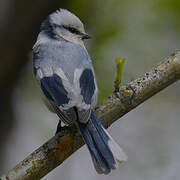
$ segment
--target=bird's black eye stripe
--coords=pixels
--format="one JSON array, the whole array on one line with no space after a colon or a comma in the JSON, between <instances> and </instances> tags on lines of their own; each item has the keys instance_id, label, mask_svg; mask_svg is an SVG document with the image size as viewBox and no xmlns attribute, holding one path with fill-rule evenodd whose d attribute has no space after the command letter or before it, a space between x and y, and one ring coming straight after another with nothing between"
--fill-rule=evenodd
<instances>
[{"instance_id":1,"label":"bird's black eye stripe","mask_svg":"<svg viewBox=\"0 0 180 180\"><path fill-rule=\"evenodd\" d=\"M67 26L63 26L63 27L71 32L71 33L76 34L82 34L75 28Z\"/></svg>"}]
</instances>

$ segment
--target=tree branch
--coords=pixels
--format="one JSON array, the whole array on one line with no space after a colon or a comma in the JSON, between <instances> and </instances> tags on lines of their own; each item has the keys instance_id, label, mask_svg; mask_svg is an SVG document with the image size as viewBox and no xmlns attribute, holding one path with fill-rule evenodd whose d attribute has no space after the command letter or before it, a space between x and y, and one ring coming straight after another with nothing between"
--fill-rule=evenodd
<instances>
[{"instance_id":1,"label":"tree branch","mask_svg":"<svg viewBox=\"0 0 180 180\"><path fill-rule=\"evenodd\" d=\"M131 110L155 94L179 79L180 79L180 51L178 51L174 54L173 54L151 70L142 77L135 80L131 82L126 85L120 87L117 91L112 94L105 100L96 108L96 112L103 124L106 128L112 124L112 123ZM8 172L0 178L2 180L33 180L42 178L44 176L59 165L65 160L74 152L81 147L84 143L75 125L71 127L64 127L60 133L55 136L43 145L21 162L14 168Z\"/></svg>"}]
</instances>

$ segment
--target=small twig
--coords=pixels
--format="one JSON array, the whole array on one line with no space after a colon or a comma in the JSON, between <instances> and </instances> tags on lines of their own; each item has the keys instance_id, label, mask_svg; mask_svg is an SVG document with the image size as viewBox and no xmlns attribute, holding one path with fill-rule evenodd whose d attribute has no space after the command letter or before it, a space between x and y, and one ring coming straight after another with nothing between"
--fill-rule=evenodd
<instances>
[{"instance_id":1,"label":"small twig","mask_svg":"<svg viewBox=\"0 0 180 180\"><path fill-rule=\"evenodd\" d=\"M121 86L118 91L113 93L96 108L96 112L103 124L106 128L112 124L112 123L131 110L155 94L179 79L180 79L180 51L177 51L176 53L169 57L164 60L164 61L147 73L146 72L144 76L133 81L124 86ZM1 177L1 180L33 180L40 179L63 162L67 158L84 144L82 139L80 135L75 126L70 127L66 127L58 134L34 152L21 162L14 168Z\"/></svg>"},{"instance_id":2,"label":"small twig","mask_svg":"<svg viewBox=\"0 0 180 180\"><path fill-rule=\"evenodd\" d=\"M125 61L125 59L116 58L115 60L116 62L116 77L114 83L114 87L116 92L118 90L122 80L122 72Z\"/></svg>"}]
</instances>

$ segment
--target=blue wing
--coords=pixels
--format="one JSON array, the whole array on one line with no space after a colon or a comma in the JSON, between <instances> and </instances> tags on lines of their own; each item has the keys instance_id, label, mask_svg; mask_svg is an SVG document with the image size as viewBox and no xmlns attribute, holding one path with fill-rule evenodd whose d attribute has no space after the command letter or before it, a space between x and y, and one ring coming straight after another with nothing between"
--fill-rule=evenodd
<instances>
[{"instance_id":1,"label":"blue wing","mask_svg":"<svg viewBox=\"0 0 180 180\"><path fill-rule=\"evenodd\" d=\"M57 106L63 106L63 104L68 104L68 103L70 99L68 97L68 93L65 89L62 83L62 81L60 77L58 75L54 74L51 76L47 77L43 77L40 81L41 88L44 94L47 98L49 100L55 104Z\"/></svg>"},{"instance_id":2,"label":"blue wing","mask_svg":"<svg viewBox=\"0 0 180 180\"><path fill-rule=\"evenodd\" d=\"M84 103L90 105L93 103L95 98L96 98L95 92L96 86L94 76L92 69L90 69L86 68L82 73L79 80L81 92L81 94L83 98ZM91 109L86 109L82 110L78 110L78 118L80 122L85 123L87 122L90 116Z\"/></svg>"},{"instance_id":3,"label":"blue wing","mask_svg":"<svg viewBox=\"0 0 180 180\"><path fill-rule=\"evenodd\" d=\"M95 91L95 84L94 75L91 69L85 69L82 73L81 77L80 78L80 82L81 94L83 97L84 102L87 104L91 104L93 95L94 95Z\"/></svg>"},{"instance_id":4,"label":"blue wing","mask_svg":"<svg viewBox=\"0 0 180 180\"><path fill-rule=\"evenodd\" d=\"M77 119L76 114L73 108L68 108L70 109L61 111L59 107L59 106L63 107L63 105L68 104L70 99L68 97L68 93L64 87L61 79L58 75L54 74L51 76L47 77L43 77L40 81L41 88L43 92L46 97L51 103L52 106L59 117L65 124L70 124L75 120Z\"/></svg>"}]
</instances>

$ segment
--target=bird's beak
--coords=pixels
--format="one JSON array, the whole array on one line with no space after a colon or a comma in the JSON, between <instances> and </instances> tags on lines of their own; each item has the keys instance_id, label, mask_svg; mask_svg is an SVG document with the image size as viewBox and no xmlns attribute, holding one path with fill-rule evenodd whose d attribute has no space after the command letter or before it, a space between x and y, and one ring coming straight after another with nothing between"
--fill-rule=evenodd
<instances>
[{"instance_id":1,"label":"bird's beak","mask_svg":"<svg viewBox=\"0 0 180 180\"><path fill-rule=\"evenodd\" d=\"M85 39L90 39L92 37L86 33L82 35L82 39L84 40Z\"/></svg>"}]
</instances>

